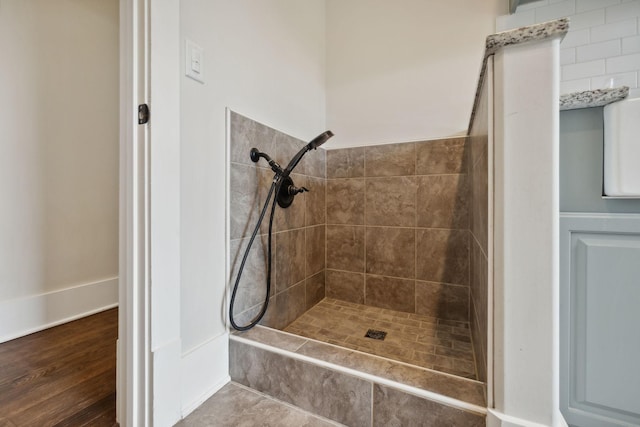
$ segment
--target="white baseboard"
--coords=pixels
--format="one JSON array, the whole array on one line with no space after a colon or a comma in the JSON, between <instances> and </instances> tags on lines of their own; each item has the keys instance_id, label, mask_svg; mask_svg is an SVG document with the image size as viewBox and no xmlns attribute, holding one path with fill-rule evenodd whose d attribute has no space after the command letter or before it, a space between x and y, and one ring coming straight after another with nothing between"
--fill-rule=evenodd
<instances>
[{"instance_id":1,"label":"white baseboard","mask_svg":"<svg viewBox=\"0 0 640 427\"><path fill-rule=\"evenodd\" d=\"M151 370L153 377L153 408L152 425L159 427L166 427L174 426L181 418L181 381L180 377L181 355L181 339L176 339L153 350L153 365Z\"/></svg>"},{"instance_id":2,"label":"white baseboard","mask_svg":"<svg viewBox=\"0 0 640 427\"><path fill-rule=\"evenodd\" d=\"M230 381L229 370L229 334L225 333L217 337L213 338L182 356L181 368L182 372L181 378L182 384L182 417L184 418Z\"/></svg>"},{"instance_id":3,"label":"white baseboard","mask_svg":"<svg viewBox=\"0 0 640 427\"><path fill-rule=\"evenodd\" d=\"M89 283L38 295L4 301L0 301L0 343L4 342L99 312L118 306L118 278L116 277L96 282Z\"/></svg>"},{"instance_id":4,"label":"white baseboard","mask_svg":"<svg viewBox=\"0 0 640 427\"><path fill-rule=\"evenodd\" d=\"M486 423L487 427L549 427L542 424L537 423L504 414L493 409L488 409Z\"/></svg>"}]
</instances>

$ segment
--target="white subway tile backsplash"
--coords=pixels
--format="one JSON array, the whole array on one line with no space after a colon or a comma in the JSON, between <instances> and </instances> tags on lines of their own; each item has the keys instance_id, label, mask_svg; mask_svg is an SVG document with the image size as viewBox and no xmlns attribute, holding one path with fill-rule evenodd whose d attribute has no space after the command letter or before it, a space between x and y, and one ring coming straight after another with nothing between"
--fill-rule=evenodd
<instances>
[{"instance_id":1,"label":"white subway tile backsplash","mask_svg":"<svg viewBox=\"0 0 640 427\"><path fill-rule=\"evenodd\" d=\"M564 1L546 6L539 7L535 9L536 22L544 22L560 18L569 16L575 14L575 0L564 0Z\"/></svg>"},{"instance_id":2,"label":"white subway tile backsplash","mask_svg":"<svg viewBox=\"0 0 640 427\"><path fill-rule=\"evenodd\" d=\"M610 40L623 37L630 36L637 34L637 19L634 18L623 21L598 26L590 28L590 40L592 43L601 41Z\"/></svg>"},{"instance_id":3,"label":"white subway tile backsplash","mask_svg":"<svg viewBox=\"0 0 640 427\"><path fill-rule=\"evenodd\" d=\"M620 0L577 0L576 6L576 10L578 13L590 10L599 9L609 6L619 4L621 3Z\"/></svg>"},{"instance_id":4,"label":"white subway tile backsplash","mask_svg":"<svg viewBox=\"0 0 640 427\"><path fill-rule=\"evenodd\" d=\"M621 73L640 69L640 53L639 53L610 58L606 59L606 73Z\"/></svg>"},{"instance_id":5,"label":"white subway tile backsplash","mask_svg":"<svg viewBox=\"0 0 640 427\"><path fill-rule=\"evenodd\" d=\"M590 83L590 79L579 79L581 80L576 80L562 81L560 84L560 93L565 94L584 91L591 90Z\"/></svg>"},{"instance_id":6,"label":"white subway tile backsplash","mask_svg":"<svg viewBox=\"0 0 640 427\"><path fill-rule=\"evenodd\" d=\"M621 53L621 41L618 39L598 43L594 43L577 48L576 62L584 62L599 59L607 58L620 55Z\"/></svg>"},{"instance_id":7,"label":"white subway tile backsplash","mask_svg":"<svg viewBox=\"0 0 640 427\"><path fill-rule=\"evenodd\" d=\"M573 80L592 77L593 76L603 75L605 72L605 60L603 59L580 63L565 65L561 67L562 80Z\"/></svg>"},{"instance_id":8,"label":"white subway tile backsplash","mask_svg":"<svg viewBox=\"0 0 640 427\"><path fill-rule=\"evenodd\" d=\"M499 16L496 20L496 31L500 32L525 26L531 25L535 23L535 14L534 10L525 11L525 12L508 15Z\"/></svg>"},{"instance_id":9,"label":"white subway tile backsplash","mask_svg":"<svg viewBox=\"0 0 640 427\"><path fill-rule=\"evenodd\" d=\"M628 54L640 52L640 36L635 36L622 39L622 54Z\"/></svg>"},{"instance_id":10,"label":"white subway tile backsplash","mask_svg":"<svg viewBox=\"0 0 640 427\"><path fill-rule=\"evenodd\" d=\"M613 87L627 86L630 88L637 88L637 72L628 72L630 73L612 74L608 74L603 76L595 77L591 79L591 89L600 89L604 88Z\"/></svg>"},{"instance_id":11,"label":"white subway tile backsplash","mask_svg":"<svg viewBox=\"0 0 640 427\"><path fill-rule=\"evenodd\" d=\"M560 64L563 65L572 64L576 62L576 49L574 48L569 48L567 49L561 49L560 54Z\"/></svg>"},{"instance_id":12,"label":"white subway tile backsplash","mask_svg":"<svg viewBox=\"0 0 640 427\"><path fill-rule=\"evenodd\" d=\"M616 86L630 86L630 97L640 97L640 7L640 0L538 0L519 6L515 14L498 17L496 21L497 32L568 16L570 20L570 29L562 41L560 54L561 74L560 93L569 93L608 87L612 84Z\"/></svg>"},{"instance_id":13,"label":"white subway tile backsplash","mask_svg":"<svg viewBox=\"0 0 640 427\"><path fill-rule=\"evenodd\" d=\"M574 31L570 29L561 43L561 48L566 48L584 45L588 44L590 40L590 29L576 30Z\"/></svg>"},{"instance_id":14,"label":"white subway tile backsplash","mask_svg":"<svg viewBox=\"0 0 640 427\"><path fill-rule=\"evenodd\" d=\"M606 20L607 23L620 21L628 19L632 17L636 17L640 16L640 0L636 0L631 2L605 8Z\"/></svg>"},{"instance_id":15,"label":"white subway tile backsplash","mask_svg":"<svg viewBox=\"0 0 640 427\"><path fill-rule=\"evenodd\" d=\"M524 12L525 11L535 9L549 4L549 0L539 0L530 3L522 4L517 7L516 13Z\"/></svg>"},{"instance_id":16,"label":"white subway tile backsplash","mask_svg":"<svg viewBox=\"0 0 640 427\"><path fill-rule=\"evenodd\" d=\"M628 98L640 98L640 89L630 89L629 93Z\"/></svg>"},{"instance_id":17,"label":"white subway tile backsplash","mask_svg":"<svg viewBox=\"0 0 640 427\"><path fill-rule=\"evenodd\" d=\"M570 28L576 30L596 26L605 24L605 14L604 9L598 9L600 10L595 10L576 14L570 17Z\"/></svg>"}]
</instances>

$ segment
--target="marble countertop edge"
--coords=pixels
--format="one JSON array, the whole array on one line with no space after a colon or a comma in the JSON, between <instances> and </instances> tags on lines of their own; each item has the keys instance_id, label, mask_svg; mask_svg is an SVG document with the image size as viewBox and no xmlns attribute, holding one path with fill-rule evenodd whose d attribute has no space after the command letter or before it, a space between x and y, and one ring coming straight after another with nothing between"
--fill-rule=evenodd
<instances>
[{"instance_id":1,"label":"marble countertop edge","mask_svg":"<svg viewBox=\"0 0 640 427\"><path fill-rule=\"evenodd\" d=\"M629 87L625 86L614 88L590 90L570 93L561 95L560 98L560 109L561 111L604 106L619 101L627 97L629 93Z\"/></svg>"}]
</instances>

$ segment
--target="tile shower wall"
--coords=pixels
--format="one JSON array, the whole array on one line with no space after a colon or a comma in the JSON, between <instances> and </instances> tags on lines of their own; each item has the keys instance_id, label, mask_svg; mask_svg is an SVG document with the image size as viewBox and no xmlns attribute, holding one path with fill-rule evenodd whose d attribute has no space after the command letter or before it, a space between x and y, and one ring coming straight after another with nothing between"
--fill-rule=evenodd
<instances>
[{"instance_id":1,"label":"tile shower wall","mask_svg":"<svg viewBox=\"0 0 640 427\"><path fill-rule=\"evenodd\" d=\"M265 326L283 328L325 297L325 163L325 150L316 150L307 154L291 176L296 186L309 188L309 192L298 195L292 205L286 209L276 207L272 248L273 256L272 281L269 308L262 322ZM231 286L234 282L241 260L266 198L274 175L264 160L254 164L249 157L250 148L255 147L268 154L282 165L286 165L305 143L236 113L232 112L230 118L230 256ZM258 313L265 298L265 279L267 275L268 232L269 212L267 212L259 234L253 243L236 298L234 316L237 323L246 324Z\"/></svg>"},{"instance_id":2,"label":"tile shower wall","mask_svg":"<svg viewBox=\"0 0 640 427\"><path fill-rule=\"evenodd\" d=\"M483 86L470 134L469 142L470 146L468 173L470 180L470 289L471 294L470 323L478 376L479 380L486 381L488 323L488 284L489 276L488 269L489 201L488 190L489 186L488 173L488 128L489 122L488 89L486 82Z\"/></svg>"},{"instance_id":3,"label":"tile shower wall","mask_svg":"<svg viewBox=\"0 0 640 427\"><path fill-rule=\"evenodd\" d=\"M540 0L519 6L515 14L498 17L496 24L498 32L562 17L569 17L571 21L569 31L561 44L561 93L567 93L605 88L611 78L616 79L614 85L619 86L625 85L630 87L630 97L640 97L640 92L638 88L640 69L640 0Z\"/></svg>"},{"instance_id":4,"label":"tile shower wall","mask_svg":"<svg viewBox=\"0 0 640 427\"><path fill-rule=\"evenodd\" d=\"M469 321L469 223L466 137L419 142L334 150L327 151L326 295L330 297L356 303L459 321Z\"/></svg>"}]
</instances>

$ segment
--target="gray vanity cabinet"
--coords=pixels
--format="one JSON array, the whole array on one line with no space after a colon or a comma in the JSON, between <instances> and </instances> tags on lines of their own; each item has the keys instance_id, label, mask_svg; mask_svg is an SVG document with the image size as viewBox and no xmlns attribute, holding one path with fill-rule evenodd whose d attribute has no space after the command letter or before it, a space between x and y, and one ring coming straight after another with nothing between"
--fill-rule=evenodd
<instances>
[{"instance_id":1,"label":"gray vanity cabinet","mask_svg":"<svg viewBox=\"0 0 640 427\"><path fill-rule=\"evenodd\" d=\"M560 254L561 270L560 321L561 327L560 396L562 414L570 425L582 427L640 426L640 216L625 214L562 214L560 221Z\"/></svg>"}]
</instances>

